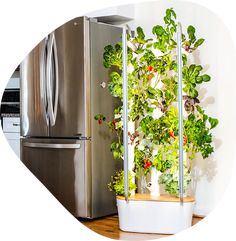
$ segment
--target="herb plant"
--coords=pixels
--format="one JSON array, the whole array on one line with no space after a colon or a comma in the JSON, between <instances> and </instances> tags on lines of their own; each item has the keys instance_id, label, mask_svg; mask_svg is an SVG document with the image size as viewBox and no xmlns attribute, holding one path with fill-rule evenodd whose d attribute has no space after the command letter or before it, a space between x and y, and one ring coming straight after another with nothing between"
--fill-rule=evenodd
<instances>
[{"instance_id":1,"label":"herb plant","mask_svg":"<svg viewBox=\"0 0 236 241\"><path fill-rule=\"evenodd\" d=\"M129 121L135 122L136 129L134 133L129 133L130 145L134 145L135 154L134 159L135 166L134 171L144 170L144 174L148 174L153 166L162 173L158 182L164 185L166 191L172 195L178 195L178 162L179 154L178 137L177 78L176 43L175 39L176 33L176 12L171 8L166 10L166 14L164 17L164 25L156 25L152 28L153 38L146 38L143 28L137 27L135 37L128 36L128 93ZM186 33L182 35L183 88L184 118L183 122L184 136L184 150L186 154L184 162L184 185L185 191L191 180L191 162L196 158L196 153L200 153L204 159L208 157L214 152L211 130L217 126L218 120L207 115L201 105L198 92L200 85L210 81L211 77L203 72L203 66L196 64L189 64L188 57L206 41L202 38L197 38L195 29L191 24L187 29ZM105 47L103 56L105 68L116 67L117 71L113 71L110 76L110 81L108 84L108 89L111 95L115 98L119 98L122 104L122 79L121 75L122 63L122 46L120 42L113 46L109 45ZM121 136L123 127L122 116L122 105L114 110L114 119L109 121L101 114L96 115L95 118L100 125L104 121L110 129L117 134L117 140L111 144L111 148L114 158L119 159L123 157L123 144ZM123 176L122 172L118 172L109 185L109 189L114 191L118 194L123 194ZM134 184L130 183L131 189L135 188Z\"/></svg>"}]
</instances>

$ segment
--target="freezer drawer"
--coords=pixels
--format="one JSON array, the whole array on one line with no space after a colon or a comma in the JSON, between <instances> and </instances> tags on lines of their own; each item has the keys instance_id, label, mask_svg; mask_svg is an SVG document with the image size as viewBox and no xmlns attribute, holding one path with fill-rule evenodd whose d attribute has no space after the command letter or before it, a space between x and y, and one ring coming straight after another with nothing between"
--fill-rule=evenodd
<instances>
[{"instance_id":1,"label":"freezer drawer","mask_svg":"<svg viewBox=\"0 0 236 241\"><path fill-rule=\"evenodd\" d=\"M70 213L75 216L86 217L90 216L89 209L89 194L88 183L85 179L90 175L86 175L87 165L85 161L85 153L86 145L90 145L88 141L73 140L61 139L57 140L53 139L21 139L21 146L22 150L21 155L21 159L23 162L29 169L46 187Z\"/></svg>"}]
</instances>

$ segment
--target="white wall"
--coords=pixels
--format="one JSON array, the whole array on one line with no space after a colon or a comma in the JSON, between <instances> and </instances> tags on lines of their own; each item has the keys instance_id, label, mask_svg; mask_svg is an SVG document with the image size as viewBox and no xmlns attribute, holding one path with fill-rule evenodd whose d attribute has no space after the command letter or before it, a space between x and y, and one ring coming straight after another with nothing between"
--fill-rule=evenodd
<instances>
[{"instance_id":1,"label":"white wall","mask_svg":"<svg viewBox=\"0 0 236 241\"><path fill-rule=\"evenodd\" d=\"M217 204L227 186L233 165L233 152L234 148L233 144L235 136L235 130L234 95L236 86L234 73L235 65L235 53L233 43L226 28L221 20L209 10L199 5L187 2L171 1L157 1L153 2L138 4L135 7L135 15L134 26L142 26L146 34L151 35L152 26L159 24L163 24L163 18L166 8L173 7L177 15L178 19L182 24L184 30L190 24L196 27L196 36L205 38L205 42L196 53L194 57L194 62L202 65L204 69L212 78L211 82L205 84L200 92L200 96L202 103L206 110L206 113L219 119L219 124L213 132L214 137L215 151L210 158L203 160L199 157L194 164L193 174L196 203L196 207L194 213L200 215L207 215Z\"/></svg>"}]
</instances>

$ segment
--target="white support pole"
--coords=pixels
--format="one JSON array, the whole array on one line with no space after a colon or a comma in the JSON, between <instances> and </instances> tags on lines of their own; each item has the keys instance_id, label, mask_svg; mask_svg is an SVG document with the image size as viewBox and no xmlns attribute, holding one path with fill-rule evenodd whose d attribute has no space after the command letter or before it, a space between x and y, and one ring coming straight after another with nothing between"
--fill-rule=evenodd
<instances>
[{"instance_id":1,"label":"white support pole","mask_svg":"<svg viewBox=\"0 0 236 241\"><path fill-rule=\"evenodd\" d=\"M123 27L122 38L122 69L123 89L123 135L124 155L124 192L125 200L128 201L129 188L128 171L128 122L128 87L127 68L128 61L127 58L127 38L126 27Z\"/></svg>"},{"instance_id":2,"label":"white support pole","mask_svg":"<svg viewBox=\"0 0 236 241\"><path fill-rule=\"evenodd\" d=\"M182 46L182 28L180 23L178 23L177 28L177 56L178 76L178 122L178 126L179 134L178 132L179 138L179 192L180 202L183 203L184 187L184 175L183 150L183 116L182 97L182 54L181 50Z\"/></svg>"}]
</instances>

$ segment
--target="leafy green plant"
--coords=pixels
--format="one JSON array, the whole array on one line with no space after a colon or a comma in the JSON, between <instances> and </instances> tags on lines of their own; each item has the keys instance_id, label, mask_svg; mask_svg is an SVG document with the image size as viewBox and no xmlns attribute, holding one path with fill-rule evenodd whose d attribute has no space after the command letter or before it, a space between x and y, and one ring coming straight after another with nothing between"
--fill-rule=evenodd
<instances>
[{"instance_id":1,"label":"leafy green plant","mask_svg":"<svg viewBox=\"0 0 236 241\"><path fill-rule=\"evenodd\" d=\"M122 130L123 125L121 119L122 116L121 111L122 111L121 107L119 107L114 110L114 119L110 121L108 121L104 115L100 114L95 115L94 118L98 123L99 125L103 124L107 125L107 126L112 132L116 134L117 138L117 140L112 142L110 146L110 149L115 159L120 159L123 157L124 149L123 145L121 140Z\"/></svg>"},{"instance_id":2,"label":"leafy green plant","mask_svg":"<svg viewBox=\"0 0 236 241\"><path fill-rule=\"evenodd\" d=\"M200 75L201 70L203 69L201 65L197 65L193 64L192 65L183 67L183 82L185 86L184 85L183 91L189 96L193 98L194 98L198 97L198 93L197 88L196 90L197 85L204 83L202 82L207 82L211 79L209 75L203 74L205 75Z\"/></svg>"},{"instance_id":3,"label":"leafy green plant","mask_svg":"<svg viewBox=\"0 0 236 241\"><path fill-rule=\"evenodd\" d=\"M196 30L195 29L192 25L189 25L187 29L188 38L187 40L184 34L182 36L183 46L186 51L190 53L191 53L195 50L201 45L202 45L205 40L203 38L197 39L195 35Z\"/></svg>"},{"instance_id":4,"label":"leafy green plant","mask_svg":"<svg viewBox=\"0 0 236 241\"><path fill-rule=\"evenodd\" d=\"M111 181L108 185L108 189L111 191L113 191L118 195L124 196L124 171L122 170L119 171L117 171L115 175L111 177ZM132 175L129 171L128 175L129 183L129 196L131 193L130 191L137 189L136 188L135 182L134 184L132 180L133 179Z\"/></svg>"},{"instance_id":5,"label":"leafy green plant","mask_svg":"<svg viewBox=\"0 0 236 241\"><path fill-rule=\"evenodd\" d=\"M163 173L160 177L159 182L160 184L164 184L165 188L165 192L166 191L171 194L177 196L179 195L179 183L178 185L179 180L179 176L176 171L176 173ZM184 174L184 189L186 190L188 185L189 185L191 181L191 177L189 172L188 172L186 168L185 167Z\"/></svg>"},{"instance_id":6,"label":"leafy green plant","mask_svg":"<svg viewBox=\"0 0 236 241\"><path fill-rule=\"evenodd\" d=\"M177 80L176 43L175 38L177 29L176 12L171 8L166 10L164 18L164 25L157 24L152 28L153 38L147 38L142 28L138 26L134 37L128 36L128 94L129 120L135 123L136 129L134 133L129 133L130 145L134 145L134 160L135 166L134 171L142 170L145 175L150 172L153 167L162 173L159 180L160 184L164 185L166 191L173 195L178 195L178 157L179 159L178 132L177 88L178 90ZM200 153L204 159L208 157L214 152L214 148L212 140L212 129L216 127L218 123L217 119L207 115L203 109L199 97L199 88L203 83L206 84L212 79L209 75L204 73L202 66L194 63L189 64L189 56L201 46L205 40L197 37L195 26L189 25L186 30L182 35L183 90L184 94L183 99L185 113L183 122L184 140L184 152L186 153L184 163L184 187L186 189L191 180L191 162L196 158L196 153ZM109 45L104 48L104 68L116 67L117 71L111 73L108 89L111 95L119 99L121 104L122 102L122 77L120 73L122 68L122 46L120 42L113 46ZM107 121L105 117L99 114L94 118L99 121L106 124L111 130L117 134L117 140L110 145L115 159L123 159L123 144L121 136L123 127L122 116L122 105L114 111L114 120ZM118 188L109 188L120 194L121 187L119 182ZM121 172L116 178L121 181Z\"/></svg>"}]
</instances>

